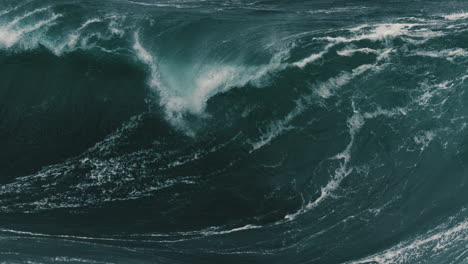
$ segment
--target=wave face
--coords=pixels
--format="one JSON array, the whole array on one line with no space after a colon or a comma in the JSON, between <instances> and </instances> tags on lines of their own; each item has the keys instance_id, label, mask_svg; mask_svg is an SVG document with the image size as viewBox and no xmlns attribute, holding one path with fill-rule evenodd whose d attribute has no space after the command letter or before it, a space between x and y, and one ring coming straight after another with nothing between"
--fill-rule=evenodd
<instances>
[{"instance_id":1,"label":"wave face","mask_svg":"<svg viewBox=\"0 0 468 264\"><path fill-rule=\"evenodd\" d=\"M468 80L468 12L468 5L462 1L386 2L344 1L150 0L75 0L0 0L0 261L7 263L430 263L468 263Z\"/></svg>"}]
</instances>

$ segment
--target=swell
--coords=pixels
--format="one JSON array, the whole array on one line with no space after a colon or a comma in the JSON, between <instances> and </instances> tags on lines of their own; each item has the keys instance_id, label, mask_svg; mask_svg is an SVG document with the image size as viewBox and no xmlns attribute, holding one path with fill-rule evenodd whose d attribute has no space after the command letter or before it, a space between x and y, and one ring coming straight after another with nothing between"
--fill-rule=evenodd
<instances>
[{"instance_id":1,"label":"swell","mask_svg":"<svg viewBox=\"0 0 468 264\"><path fill-rule=\"evenodd\" d=\"M21 176L36 172L42 166L60 161L83 152L117 128L131 116L145 110L145 72L117 56L110 56L105 59L98 58L92 53L77 52L64 57L55 57L43 48L16 55L1 53L2 70L0 77L2 81L0 109L1 117L2 167L1 172L3 183L17 176ZM130 93L128 87L134 87Z\"/></svg>"},{"instance_id":2,"label":"swell","mask_svg":"<svg viewBox=\"0 0 468 264\"><path fill-rule=\"evenodd\" d=\"M270 16L268 26L258 22L256 16L245 22L230 11L239 9L237 4L219 7L232 16L226 19L204 16L195 6L188 8L186 23L171 17L190 2L176 5L129 2L125 4L161 9L159 20L133 18L143 9L112 13L77 18L63 6L37 6L29 10L17 9L5 14L7 22L2 24L2 65L9 65L2 73L2 145L8 146L0 175L6 175L0 190L3 234L24 239L67 240L75 247L85 241L116 250L134 250L134 257L146 260L164 256L163 261L259 261L267 263L342 262L354 260L358 263L424 262L431 251L463 260L464 251L457 245L466 239L466 150L466 54L464 14L441 14L384 19L326 29L320 28L325 18L318 16L316 30L307 30L315 20L304 26L281 26L276 11L253 12ZM347 12L345 8L316 12L323 15ZM91 227L82 227L83 220L92 222Z\"/></svg>"}]
</instances>

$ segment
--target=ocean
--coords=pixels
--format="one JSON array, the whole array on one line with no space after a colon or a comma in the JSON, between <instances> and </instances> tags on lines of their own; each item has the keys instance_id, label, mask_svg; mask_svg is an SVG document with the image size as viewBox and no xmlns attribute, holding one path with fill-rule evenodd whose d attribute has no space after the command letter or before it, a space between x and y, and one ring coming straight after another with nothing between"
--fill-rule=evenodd
<instances>
[{"instance_id":1,"label":"ocean","mask_svg":"<svg viewBox=\"0 0 468 264\"><path fill-rule=\"evenodd\" d=\"M0 0L0 263L51 263L286 264L319 263L376 264L405 263L468 264L468 1L261 0Z\"/></svg>"}]
</instances>

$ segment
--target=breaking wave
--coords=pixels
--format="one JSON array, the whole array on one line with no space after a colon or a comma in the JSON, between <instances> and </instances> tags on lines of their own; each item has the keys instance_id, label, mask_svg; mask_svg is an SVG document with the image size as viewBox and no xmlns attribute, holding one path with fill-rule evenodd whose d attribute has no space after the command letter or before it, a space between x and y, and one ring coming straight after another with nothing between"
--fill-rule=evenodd
<instances>
[{"instance_id":1,"label":"breaking wave","mask_svg":"<svg viewBox=\"0 0 468 264\"><path fill-rule=\"evenodd\" d=\"M379 3L350 2L343 4L266 1L51 1L0 1L0 149L0 247L0 261L52 263L223 263L464 263L467 259L467 121L466 67L468 62L465 26L468 18L461 2L448 7L441 3Z\"/></svg>"}]
</instances>

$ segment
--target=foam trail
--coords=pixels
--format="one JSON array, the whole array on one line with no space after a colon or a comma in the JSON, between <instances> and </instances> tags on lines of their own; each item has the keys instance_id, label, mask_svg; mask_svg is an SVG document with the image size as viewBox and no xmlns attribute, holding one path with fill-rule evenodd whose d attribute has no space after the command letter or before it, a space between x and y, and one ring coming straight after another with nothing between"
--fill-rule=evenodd
<instances>
[{"instance_id":1,"label":"foam trail","mask_svg":"<svg viewBox=\"0 0 468 264\"><path fill-rule=\"evenodd\" d=\"M462 12L460 13L456 13L442 16L447 20L456 20L467 19L468 17L468 12Z\"/></svg>"},{"instance_id":2,"label":"foam trail","mask_svg":"<svg viewBox=\"0 0 468 264\"><path fill-rule=\"evenodd\" d=\"M414 53L415 55L428 57L445 59L449 61L453 61L456 58L464 57L468 57L468 51L464 49L460 48L456 48L452 49L448 49L437 51L417 51Z\"/></svg>"},{"instance_id":3,"label":"foam trail","mask_svg":"<svg viewBox=\"0 0 468 264\"><path fill-rule=\"evenodd\" d=\"M39 233L24 231L9 229L2 228L0 231L1 232L14 234L30 236L37 237L58 238L71 239L85 240L100 241L118 241L129 242L133 240L123 239L110 238L98 237L74 236L72 235L55 235L49 234Z\"/></svg>"},{"instance_id":4,"label":"foam trail","mask_svg":"<svg viewBox=\"0 0 468 264\"><path fill-rule=\"evenodd\" d=\"M21 29L15 31L13 30L9 30L5 28L0 28L0 46L4 46L5 48L9 48L16 44L21 38L24 35L30 33L39 29L47 25L49 25L56 20L62 16L63 15L57 14L53 14L49 19L40 21L33 25L27 26ZM28 43L24 43L25 46L28 47ZM32 43L32 45L38 44L36 43Z\"/></svg>"},{"instance_id":5,"label":"foam trail","mask_svg":"<svg viewBox=\"0 0 468 264\"><path fill-rule=\"evenodd\" d=\"M34 15L34 14L42 12L47 10L50 8L39 8L27 13L22 16L15 18L14 20L7 24L6 29L9 29L24 19L28 18L29 17Z\"/></svg>"},{"instance_id":6,"label":"foam trail","mask_svg":"<svg viewBox=\"0 0 468 264\"><path fill-rule=\"evenodd\" d=\"M267 132L262 135L259 140L255 142L251 142L250 144L253 148L249 151L251 153L269 144L273 140L285 131L293 128L289 125L297 116L304 112L305 108L305 103L299 100L296 104L295 108L284 118L281 120L273 122L270 125L267 129Z\"/></svg>"},{"instance_id":7,"label":"foam trail","mask_svg":"<svg viewBox=\"0 0 468 264\"><path fill-rule=\"evenodd\" d=\"M390 53L393 52L393 49L387 49L380 54L377 58L375 63L371 64L365 64L358 67L354 69L350 72L343 72L338 76L330 79L325 82L318 85L315 91L317 95L325 99L326 99L334 95L334 91L343 86L347 84L352 80L357 77L363 74L367 71L377 67L378 63L384 59L387 58Z\"/></svg>"},{"instance_id":8,"label":"foam trail","mask_svg":"<svg viewBox=\"0 0 468 264\"><path fill-rule=\"evenodd\" d=\"M324 50L316 54L313 54L308 57L301 60L297 62L293 63L293 65L299 67L299 68L303 68L309 64L314 62L323 57L334 45L335 44L328 44L324 49Z\"/></svg>"},{"instance_id":9,"label":"foam trail","mask_svg":"<svg viewBox=\"0 0 468 264\"><path fill-rule=\"evenodd\" d=\"M95 23L102 22L102 20L98 18L92 18L94 19L90 19L84 22L78 29L80 31L87 27L89 25Z\"/></svg>"},{"instance_id":10,"label":"foam trail","mask_svg":"<svg viewBox=\"0 0 468 264\"><path fill-rule=\"evenodd\" d=\"M102 20L98 18L94 18L86 21L76 30L76 32L71 35L70 36L68 42L64 45L71 47L77 46L76 45L76 44L81 34L81 31L91 24L96 23L102 22ZM63 48L62 46L62 48L61 51Z\"/></svg>"},{"instance_id":11,"label":"foam trail","mask_svg":"<svg viewBox=\"0 0 468 264\"><path fill-rule=\"evenodd\" d=\"M63 16L59 14L54 14L53 16L46 20L41 21L38 23L32 26L24 28L23 29L19 31L20 35L29 33L37 30L43 27L44 26L49 24L53 22L59 18Z\"/></svg>"},{"instance_id":12,"label":"foam trail","mask_svg":"<svg viewBox=\"0 0 468 264\"><path fill-rule=\"evenodd\" d=\"M346 177L350 175L353 169L348 167L351 160L351 154L353 146L354 146L355 138L357 134L365 124L366 119L371 119L383 116L392 117L396 115L406 115L406 110L402 108L398 108L390 110L387 110L379 108L376 111L362 114L356 109L353 102L353 114L347 121L348 131L349 129L350 141L344 150L330 159L339 161L339 165L330 181L325 186L321 188L321 195L313 201L310 202L304 207L295 213L286 215L284 219L292 221L299 215L304 213L316 207L326 199L333 195L333 192L339 188L340 184Z\"/></svg>"},{"instance_id":13,"label":"foam trail","mask_svg":"<svg viewBox=\"0 0 468 264\"><path fill-rule=\"evenodd\" d=\"M257 229L263 227L257 225L247 224L247 225L240 227L235 228L227 230L219 230L219 231L215 229L208 229L200 231L196 231L195 233L199 233L203 235L204 236L209 236L220 235L229 234L231 233L243 231ZM192 234L195 232L191 232Z\"/></svg>"},{"instance_id":14,"label":"foam trail","mask_svg":"<svg viewBox=\"0 0 468 264\"><path fill-rule=\"evenodd\" d=\"M0 11L0 16L3 16L8 14L19 9L20 8L28 4L34 0L28 0L12 8L3 10L4 11Z\"/></svg>"},{"instance_id":15,"label":"foam trail","mask_svg":"<svg viewBox=\"0 0 468 264\"><path fill-rule=\"evenodd\" d=\"M14 7L13 9L9 9L1 11L0 12L0 16L6 15L7 14L15 10Z\"/></svg>"},{"instance_id":16,"label":"foam trail","mask_svg":"<svg viewBox=\"0 0 468 264\"><path fill-rule=\"evenodd\" d=\"M445 33L438 31L431 31L428 27L427 29L428 24L416 23L385 23L383 24L378 24L374 25L372 29L369 30L369 32L359 35L351 37L318 37L313 39L318 40L323 40L328 41L337 44L342 43L346 43L357 42L362 40L379 41L389 41L397 37L404 37L423 38L423 40L416 40L419 42L423 42L431 38L436 37L443 36ZM424 27L423 30L412 30L416 27ZM355 27L359 29L359 30L367 27L367 24L360 27ZM410 42L412 40L406 39Z\"/></svg>"},{"instance_id":17,"label":"foam trail","mask_svg":"<svg viewBox=\"0 0 468 264\"><path fill-rule=\"evenodd\" d=\"M155 3L148 3L132 1L126 1L129 3L137 5L146 6L164 7L170 7L181 8L184 6L178 5L169 4Z\"/></svg>"},{"instance_id":18,"label":"foam trail","mask_svg":"<svg viewBox=\"0 0 468 264\"><path fill-rule=\"evenodd\" d=\"M346 262L349 264L355 264L376 263L380 264L401 263L414 263L413 261L417 260L425 252L433 258L438 254L441 253L449 247L466 244L468 240L468 221L464 221L453 227L448 229L442 228L442 231L437 230L428 232L427 234L417 237L409 241L402 242L391 248L380 253L356 261Z\"/></svg>"},{"instance_id":19,"label":"foam trail","mask_svg":"<svg viewBox=\"0 0 468 264\"><path fill-rule=\"evenodd\" d=\"M333 94L334 90L335 90L349 83L351 80L367 71L374 67L374 65L372 64L365 64L367 65L362 65L355 69L351 72L345 72L336 77L330 79L323 83L322 83L317 87L316 92L319 96L325 99L331 97Z\"/></svg>"},{"instance_id":20,"label":"foam trail","mask_svg":"<svg viewBox=\"0 0 468 264\"><path fill-rule=\"evenodd\" d=\"M367 54L371 53L374 54L378 54L383 51L377 50L376 50L369 48L361 48L359 49L347 49L339 51L337 51L337 54L341 56L345 56L348 57L353 55L356 53L363 53Z\"/></svg>"},{"instance_id":21,"label":"foam trail","mask_svg":"<svg viewBox=\"0 0 468 264\"><path fill-rule=\"evenodd\" d=\"M293 121L295 117L301 114L305 109L305 105L308 104L311 98L308 96L296 102L296 107L283 119L278 121L272 122L266 130L268 131L262 135L259 140L249 143L252 146L251 153L269 144L273 140L284 132L293 128L289 124ZM355 69L350 73L346 72L341 74L337 77L332 78L318 86L315 91L316 94L325 99L330 97L333 95L333 91L349 83L353 79L358 76L375 67L376 67L377 63L388 56L393 50L389 49L384 51L378 56L375 64L368 64L362 65Z\"/></svg>"}]
</instances>

